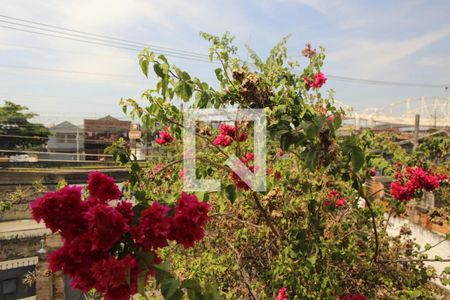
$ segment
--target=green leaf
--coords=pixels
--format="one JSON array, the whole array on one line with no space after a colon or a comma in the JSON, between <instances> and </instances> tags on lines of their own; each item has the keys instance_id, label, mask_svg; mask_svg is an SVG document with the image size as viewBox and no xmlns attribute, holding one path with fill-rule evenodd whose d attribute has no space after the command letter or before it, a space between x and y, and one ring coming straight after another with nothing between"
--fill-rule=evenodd
<instances>
[{"instance_id":1,"label":"green leaf","mask_svg":"<svg viewBox=\"0 0 450 300\"><path fill-rule=\"evenodd\" d=\"M139 272L137 280L137 289L139 294L144 295L145 295L145 283L147 271L146 270L144 271Z\"/></svg>"},{"instance_id":2,"label":"green leaf","mask_svg":"<svg viewBox=\"0 0 450 300\"><path fill-rule=\"evenodd\" d=\"M191 84L187 82L183 81L178 81L176 84L174 89L176 94L184 101L187 102L191 97L193 92L193 88Z\"/></svg>"},{"instance_id":3,"label":"green leaf","mask_svg":"<svg viewBox=\"0 0 450 300\"><path fill-rule=\"evenodd\" d=\"M427 245L426 243L424 247L425 251L431 250L430 249L432 248L431 244L427 243Z\"/></svg>"},{"instance_id":4,"label":"green leaf","mask_svg":"<svg viewBox=\"0 0 450 300\"><path fill-rule=\"evenodd\" d=\"M210 286L205 286L204 299L205 300L219 300L220 298L220 296L217 285L213 283L214 284L208 285Z\"/></svg>"},{"instance_id":5,"label":"green leaf","mask_svg":"<svg viewBox=\"0 0 450 300\"><path fill-rule=\"evenodd\" d=\"M193 289L194 290L201 291L201 288L199 280L196 278L190 278L192 279L187 279L183 281L180 287L181 288Z\"/></svg>"},{"instance_id":6,"label":"green leaf","mask_svg":"<svg viewBox=\"0 0 450 300\"><path fill-rule=\"evenodd\" d=\"M235 201L237 196L236 189L235 185L233 184L229 184L225 189L225 193L227 197L230 201L233 205Z\"/></svg>"},{"instance_id":7,"label":"green leaf","mask_svg":"<svg viewBox=\"0 0 450 300\"><path fill-rule=\"evenodd\" d=\"M306 126L305 127L305 132L307 137L311 140L317 137L318 129L319 128L314 125L316 124L310 124Z\"/></svg>"},{"instance_id":8,"label":"green leaf","mask_svg":"<svg viewBox=\"0 0 450 300\"><path fill-rule=\"evenodd\" d=\"M314 170L316 164L315 163L317 155L317 151L314 149L308 149L304 151L305 163L306 167L310 170Z\"/></svg>"},{"instance_id":9,"label":"green leaf","mask_svg":"<svg viewBox=\"0 0 450 300\"><path fill-rule=\"evenodd\" d=\"M161 294L163 295L164 299L176 299L178 298L173 298L173 296L176 296L179 289L178 289L180 285L179 281L174 278L166 278L161 284Z\"/></svg>"},{"instance_id":10,"label":"green leaf","mask_svg":"<svg viewBox=\"0 0 450 300\"><path fill-rule=\"evenodd\" d=\"M442 271L446 274L450 274L450 266L447 267Z\"/></svg>"},{"instance_id":11,"label":"green leaf","mask_svg":"<svg viewBox=\"0 0 450 300\"><path fill-rule=\"evenodd\" d=\"M169 272L170 265L169 262L164 262L160 264L157 264L153 265L153 269L154 269L161 272L165 272L165 273Z\"/></svg>"},{"instance_id":12,"label":"green leaf","mask_svg":"<svg viewBox=\"0 0 450 300\"><path fill-rule=\"evenodd\" d=\"M355 172L359 171L362 167L364 163L364 153L360 147L353 147L352 149L351 156L352 168L354 172Z\"/></svg>"},{"instance_id":13,"label":"green leaf","mask_svg":"<svg viewBox=\"0 0 450 300\"><path fill-rule=\"evenodd\" d=\"M219 81L223 81L223 77L222 70L221 68L216 68L215 71L216 76Z\"/></svg>"}]
</instances>

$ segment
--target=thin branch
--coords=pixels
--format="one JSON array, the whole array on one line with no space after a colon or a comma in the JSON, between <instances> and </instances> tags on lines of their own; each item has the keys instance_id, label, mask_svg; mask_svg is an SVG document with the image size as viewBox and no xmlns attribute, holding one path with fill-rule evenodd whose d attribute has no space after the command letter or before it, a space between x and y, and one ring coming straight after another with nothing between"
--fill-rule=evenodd
<instances>
[{"instance_id":1,"label":"thin branch","mask_svg":"<svg viewBox=\"0 0 450 300\"><path fill-rule=\"evenodd\" d=\"M228 81L233 87L236 90L238 90L236 86L235 86L233 82L230 78L227 70L225 66L225 64L222 58L218 52L216 48L215 51L215 52L222 66L222 68L224 71L226 77Z\"/></svg>"},{"instance_id":2,"label":"thin branch","mask_svg":"<svg viewBox=\"0 0 450 300\"><path fill-rule=\"evenodd\" d=\"M165 167L163 167L154 173L153 175L156 175L175 164L183 162L183 159L177 159L179 160L175 160L168 163L163 166Z\"/></svg>"},{"instance_id":3,"label":"thin branch","mask_svg":"<svg viewBox=\"0 0 450 300\"><path fill-rule=\"evenodd\" d=\"M371 215L373 231L374 231L375 241L375 249L373 258L373 262L377 262L377 260L379 252L379 239L378 232L375 219L375 215L370 202L367 198L369 197L365 197L364 199L367 205L367 209L368 208Z\"/></svg>"},{"instance_id":4,"label":"thin branch","mask_svg":"<svg viewBox=\"0 0 450 300\"><path fill-rule=\"evenodd\" d=\"M429 249L426 249L417 253L421 254L424 253L430 250L430 249L435 247L448 240L445 238L435 244L429 247Z\"/></svg>"},{"instance_id":5,"label":"thin branch","mask_svg":"<svg viewBox=\"0 0 450 300\"><path fill-rule=\"evenodd\" d=\"M226 216L226 217L237 221L243 224L246 224L256 228L260 228L262 227L258 225L248 221L243 220L239 218L235 217L234 216L230 214L218 213L213 213L215 214L211 214L210 217L222 216Z\"/></svg>"},{"instance_id":6,"label":"thin branch","mask_svg":"<svg viewBox=\"0 0 450 300\"><path fill-rule=\"evenodd\" d=\"M261 212L266 222L270 228L272 232L276 235L277 238L281 238L281 236L280 234L274 225L272 220L270 216L267 213L267 212L261 204L258 196L256 192L253 192L252 194L256 204L258 208Z\"/></svg>"},{"instance_id":7,"label":"thin branch","mask_svg":"<svg viewBox=\"0 0 450 300\"><path fill-rule=\"evenodd\" d=\"M396 260L380 260L377 262L382 263L399 263L418 262L450 262L450 259L400 259Z\"/></svg>"},{"instance_id":8,"label":"thin branch","mask_svg":"<svg viewBox=\"0 0 450 300\"><path fill-rule=\"evenodd\" d=\"M251 296L254 300L258 300L257 299L252 290L247 278L244 273L242 269L239 267L239 272ZM241 261L241 255L233 245L226 239L224 239L224 240L230 248L231 249L232 249L236 256L236 259L238 264L240 267Z\"/></svg>"}]
</instances>

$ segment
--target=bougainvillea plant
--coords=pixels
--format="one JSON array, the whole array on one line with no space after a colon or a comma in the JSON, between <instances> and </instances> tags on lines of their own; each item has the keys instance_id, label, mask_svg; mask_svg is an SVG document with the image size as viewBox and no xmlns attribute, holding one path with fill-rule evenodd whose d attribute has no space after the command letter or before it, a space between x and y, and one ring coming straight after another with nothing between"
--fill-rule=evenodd
<instances>
[{"instance_id":1,"label":"bougainvillea plant","mask_svg":"<svg viewBox=\"0 0 450 300\"><path fill-rule=\"evenodd\" d=\"M321 70L325 57L323 48L315 49L309 44L302 51L303 61L290 59L287 54L286 39L277 44L264 59L248 48L250 61L241 60L229 34L219 37L203 33L203 37L211 43L210 58L217 81L214 87L169 63L166 57L143 49L139 56L139 63L144 75L156 80L156 84L142 94L142 99L121 99L123 112L141 120L145 127L160 132L156 146L161 156L139 163L122 138L107 150L114 158L130 170L128 184L124 186L124 198L136 200L131 222L111 223L124 232L93 272L90 286L105 292L105 282L95 278L110 262L119 270L136 258L138 271L145 270L150 276L140 277L150 291L159 288L164 299L183 299L183 294L190 299L211 299L216 285L218 294L213 296L226 299L444 299L431 280L439 278L436 272L423 262L431 259L417 246L404 229L397 237L386 234L385 205L376 201L370 184L377 172L389 175L387 170L395 170L394 164L375 151L373 139L368 132L340 134L345 111L335 106L332 92L324 93L327 84L326 73ZM198 109L213 108L264 109L267 120L267 192L254 192L224 163L232 153L254 171L253 126L252 122L241 122L214 124L198 121L196 125L196 177L200 179L221 179L221 192L197 192L183 195L183 182L186 172L183 166L182 146L183 118L181 104L186 108ZM102 212L90 207L90 195L81 201L80 212L84 217L86 232L97 230L96 213L102 213L109 217L120 214L125 221L129 218L125 204L101 203ZM162 268L159 260L171 263L171 275L165 267L165 278L157 277ZM126 287L133 291L132 281L116 280L113 288ZM63 231L58 220L55 230ZM106 242L97 251L108 248ZM158 280L145 280L152 277L153 272ZM408 175L400 182L405 185ZM400 208L403 202L396 200ZM142 100L149 103L141 106Z\"/></svg>"},{"instance_id":2,"label":"bougainvillea plant","mask_svg":"<svg viewBox=\"0 0 450 300\"><path fill-rule=\"evenodd\" d=\"M252 157L253 125L247 122L212 124L198 121L196 130L197 164L196 177L223 180L221 193L197 193L198 197L212 204L211 220L207 226L207 233L201 244L190 249L188 255L174 247L164 248L160 255L171 261L178 275L199 278L202 283L217 282L222 298L233 299L335 299L403 299L418 297L425 299L439 299L439 293L430 282L437 274L423 263L429 259L403 230L399 236L388 236L386 232L385 205L376 201L371 182L376 174L395 175L387 170L395 170L395 164L375 151L376 144L367 132L340 134L345 111L335 106L332 93L323 93L328 80L322 68L325 57L324 48L316 49L309 44L301 51L304 61L289 59L286 49L287 38L276 45L264 60L248 47L250 62L240 59L230 34L219 37L201 33L211 43L210 57L218 83L214 87L169 63L166 58L145 50L138 57L143 74L157 80L156 85L141 95L149 104L142 108L135 99L122 99L123 110L140 119L147 127L167 126L179 142L183 128L183 116L180 103L190 109L221 108L263 109L267 118L268 148L267 165L267 192L254 192L224 164L229 155L234 153L249 169L256 168ZM176 142L160 147L167 155L148 163L158 166L159 172L148 172L146 166L138 166L132 161L128 161L132 168L131 193L171 201L170 192L182 189L185 171L182 165L182 144ZM117 144L112 150L119 159L125 151ZM400 212L403 201L390 203ZM398 150L395 155L400 156L405 152Z\"/></svg>"}]
</instances>

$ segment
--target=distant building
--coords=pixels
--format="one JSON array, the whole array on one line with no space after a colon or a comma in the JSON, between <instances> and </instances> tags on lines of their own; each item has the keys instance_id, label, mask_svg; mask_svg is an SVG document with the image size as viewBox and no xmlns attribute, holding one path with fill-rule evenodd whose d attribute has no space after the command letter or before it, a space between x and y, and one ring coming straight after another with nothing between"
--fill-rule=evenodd
<instances>
[{"instance_id":1,"label":"distant building","mask_svg":"<svg viewBox=\"0 0 450 300\"><path fill-rule=\"evenodd\" d=\"M45 155L49 158L54 159L69 160L73 160L77 159L77 153L79 153L79 156L84 152L83 132L81 128L69 122L66 121L49 128L51 135L48 140L47 145L47 151L52 152L56 152L56 154Z\"/></svg>"},{"instance_id":2,"label":"distant building","mask_svg":"<svg viewBox=\"0 0 450 300\"><path fill-rule=\"evenodd\" d=\"M131 123L130 121L122 121L108 115L108 116L96 120L88 119L84 119L84 150L86 154L86 159L96 160L102 157L100 156L88 155L90 154L103 155L106 147L110 146L115 141L122 137L128 140L128 133L130 129Z\"/></svg>"}]
</instances>

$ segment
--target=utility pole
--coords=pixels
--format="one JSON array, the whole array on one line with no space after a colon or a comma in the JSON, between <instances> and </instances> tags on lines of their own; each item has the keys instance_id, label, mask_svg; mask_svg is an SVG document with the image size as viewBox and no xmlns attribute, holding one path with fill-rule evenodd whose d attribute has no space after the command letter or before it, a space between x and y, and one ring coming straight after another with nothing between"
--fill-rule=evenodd
<instances>
[{"instance_id":1,"label":"utility pole","mask_svg":"<svg viewBox=\"0 0 450 300\"><path fill-rule=\"evenodd\" d=\"M414 138L414 149L416 149L418 145L419 141L419 132L420 118L420 114L416 114L415 117L415 121Z\"/></svg>"},{"instance_id":2,"label":"utility pole","mask_svg":"<svg viewBox=\"0 0 450 300\"><path fill-rule=\"evenodd\" d=\"M81 160L80 159L79 148L80 148L79 135L79 129L77 126L76 139L76 153L77 161Z\"/></svg>"},{"instance_id":3,"label":"utility pole","mask_svg":"<svg viewBox=\"0 0 450 300\"><path fill-rule=\"evenodd\" d=\"M434 112L434 128L437 128L437 118L436 111L436 107L435 105Z\"/></svg>"}]
</instances>

